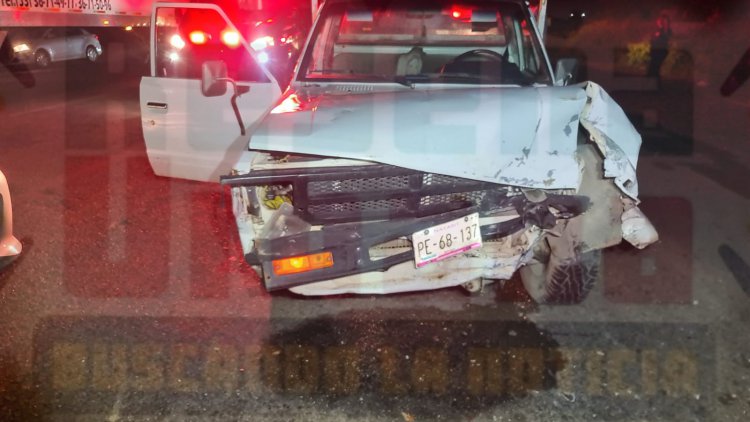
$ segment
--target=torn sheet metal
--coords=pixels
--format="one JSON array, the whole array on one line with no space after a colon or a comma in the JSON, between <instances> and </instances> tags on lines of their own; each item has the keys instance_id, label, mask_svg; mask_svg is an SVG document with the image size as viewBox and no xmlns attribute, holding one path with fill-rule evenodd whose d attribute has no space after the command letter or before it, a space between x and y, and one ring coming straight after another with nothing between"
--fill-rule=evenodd
<instances>
[{"instance_id":1,"label":"torn sheet metal","mask_svg":"<svg viewBox=\"0 0 750 422\"><path fill-rule=\"evenodd\" d=\"M581 124L589 132L592 141L596 143L604 158L604 178L614 178L614 183L631 198L638 199L638 186L636 178L636 168L641 141L641 137L627 118L623 110L599 85L590 82L585 85L588 100L582 114Z\"/></svg>"},{"instance_id":2,"label":"torn sheet metal","mask_svg":"<svg viewBox=\"0 0 750 422\"><path fill-rule=\"evenodd\" d=\"M621 217L622 238L638 249L643 249L647 246L659 240L658 233L650 221L641 210L630 201L626 200L624 202L626 208Z\"/></svg>"},{"instance_id":3,"label":"torn sheet metal","mask_svg":"<svg viewBox=\"0 0 750 422\"><path fill-rule=\"evenodd\" d=\"M580 174L576 154L579 123L588 129L605 157L606 174L630 197L637 198L635 168L641 140L623 112L598 85L591 82L567 87L496 87L440 89L432 88L359 94L344 93L328 88L305 88L297 93L304 100L300 111L269 115L253 135L249 145L252 149L278 151L372 161L428 172L522 187L546 189L574 189L578 187Z\"/></svg>"}]
</instances>

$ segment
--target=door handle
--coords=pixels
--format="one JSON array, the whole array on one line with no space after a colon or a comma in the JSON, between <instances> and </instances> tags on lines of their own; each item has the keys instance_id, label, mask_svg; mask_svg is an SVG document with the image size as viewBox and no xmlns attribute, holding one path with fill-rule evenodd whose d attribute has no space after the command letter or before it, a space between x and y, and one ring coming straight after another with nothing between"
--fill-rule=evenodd
<instances>
[{"instance_id":1,"label":"door handle","mask_svg":"<svg viewBox=\"0 0 750 422\"><path fill-rule=\"evenodd\" d=\"M157 102L147 102L146 105L149 108L157 109L161 109L165 110L168 108L168 104L167 103Z\"/></svg>"}]
</instances>

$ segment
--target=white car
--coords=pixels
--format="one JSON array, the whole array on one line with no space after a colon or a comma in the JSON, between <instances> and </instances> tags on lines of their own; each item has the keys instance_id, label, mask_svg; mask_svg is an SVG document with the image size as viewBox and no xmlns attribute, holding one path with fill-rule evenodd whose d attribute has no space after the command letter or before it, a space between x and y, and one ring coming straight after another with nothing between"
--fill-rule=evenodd
<instances>
[{"instance_id":1,"label":"white car","mask_svg":"<svg viewBox=\"0 0 750 422\"><path fill-rule=\"evenodd\" d=\"M0 268L7 265L21 253L22 247L20 242L13 236L12 223L12 210L10 193L6 178L2 172L0 172Z\"/></svg>"},{"instance_id":2,"label":"white car","mask_svg":"<svg viewBox=\"0 0 750 422\"><path fill-rule=\"evenodd\" d=\"M12 60L24 63L33 63L40 67L47 67L53 62L78 59L85 59L94 63L103 53L102 47L97 35L93 34L82 28L64 27L54 27L41 30L41 31L29 29L25 32L14 34L11 38L11 44L13 55Z\"/></svg>"},{"instance_id":3,"label":"white car","mask_svg":"<svg viewBox=\"0 0 750 422\"><path fill-rule=\"evenodd\" d=\"M385 293L434 289L461 285L473 292L496 280L508 280L517 270L532 298L542 303L577 303L584 299L598 277L600 250L626 240L640 248L658 240L655 230L639 209L635 172L641 140L620 107L595 83L568 85L572 61L561 61L553 72L531 13L523 0L417 0L381 3L347 0L328 0L322 6L296 67L291 84L282 96L271 74L249 59L243 66L257 66L249 78L241 77L233 60L201 59L200 49L187 61L202 68L202 79L159 77L159 62L141 83L141 108L148 155L154 171L160 175L210 181L218 180L231 187L234 211L246 260L260 271L267 290L288 289L300 294ZM160 4L154 14L166 32L194 7L223 18L228 31L234 29L218 6ZM249 58L256 57L243 39Z\"/></svg>"}]
</instances>

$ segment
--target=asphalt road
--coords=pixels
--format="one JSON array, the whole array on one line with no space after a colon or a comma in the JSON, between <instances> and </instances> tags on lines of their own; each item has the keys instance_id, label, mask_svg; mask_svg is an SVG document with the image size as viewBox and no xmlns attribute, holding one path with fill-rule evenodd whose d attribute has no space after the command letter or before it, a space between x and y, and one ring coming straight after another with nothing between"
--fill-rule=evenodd
<instances>
[{"instance_id":1,"label":"asphalt road","mask_svg":"<svg viewBox=\"0 0 750 422\"><path fill-rule=\"evenodd\" d=\"M600 283L584 305L569 307L539 307L528 301L516 279L472 297L457 289L389 296L303 298L288 294L267 294L242 258L224 190L217 185L154 177L145 155L138 108L138 74L82 62L24 73L36 82L28 88L0 67L0 166L12 185L16 234L24 244L24 255L0 276L0 420L473 420L477 421L588 420L747 420L750 409L749 278L750 197L746 186L747 164L700 143L692 155L646 155L638 165L643 208L659 230L663 241L641 252L622 245L605 253Z\"/></svg>"}]
</instances>

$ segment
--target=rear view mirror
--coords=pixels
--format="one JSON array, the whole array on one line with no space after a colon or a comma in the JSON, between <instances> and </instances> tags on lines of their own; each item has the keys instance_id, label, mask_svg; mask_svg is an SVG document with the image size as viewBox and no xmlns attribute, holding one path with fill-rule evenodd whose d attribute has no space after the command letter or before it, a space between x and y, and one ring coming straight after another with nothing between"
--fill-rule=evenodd
<instances>
[{"instance_id":1,"label":"rear view mirror","mask_svg":"<svg viewBox=\"0 0 750 422\"><path fill-rule=\"evenodd\" d=\"M346 16L347 21L351 22L372 23L373 21L373 12L370 10L350 10L352 11L347 11Z\"/></svg>"},{"instance_id":2,"label":"rear view mirror","mask_svg":"<svg viewBox=\"0 0 750 422\"><path fill-rule=\"evenodd\" d=\"M471 14L471 23L488 23L497 24L497 12L491 11L473 10Z\"/></svg>"},{"instance_id":3,"label":"rear view mirror","mask_svg":"<svg viewBox=\"0 0 750 422\"><path fill-rule=\"evenodd\" d=\"M564 85L568 85L571 83L577 82L576 79L578 68L578 60L575 58L561 58L556 62L555 78L556 82Z\"/></svg>"},{"instance_id":4,"label":"rear view mirror","mask_svg":"<svg viewBox=\"0 0 750 422\"><path fill-rule=\"evenodd\" d=\"M207 61L202 64L201 81L201 89L204 96L208 97L212 97L224 95L227 90L227 83L228 79L227 74L227 67L225 61L215 60L213 61Z\"/></svg>"}]
</instances>

